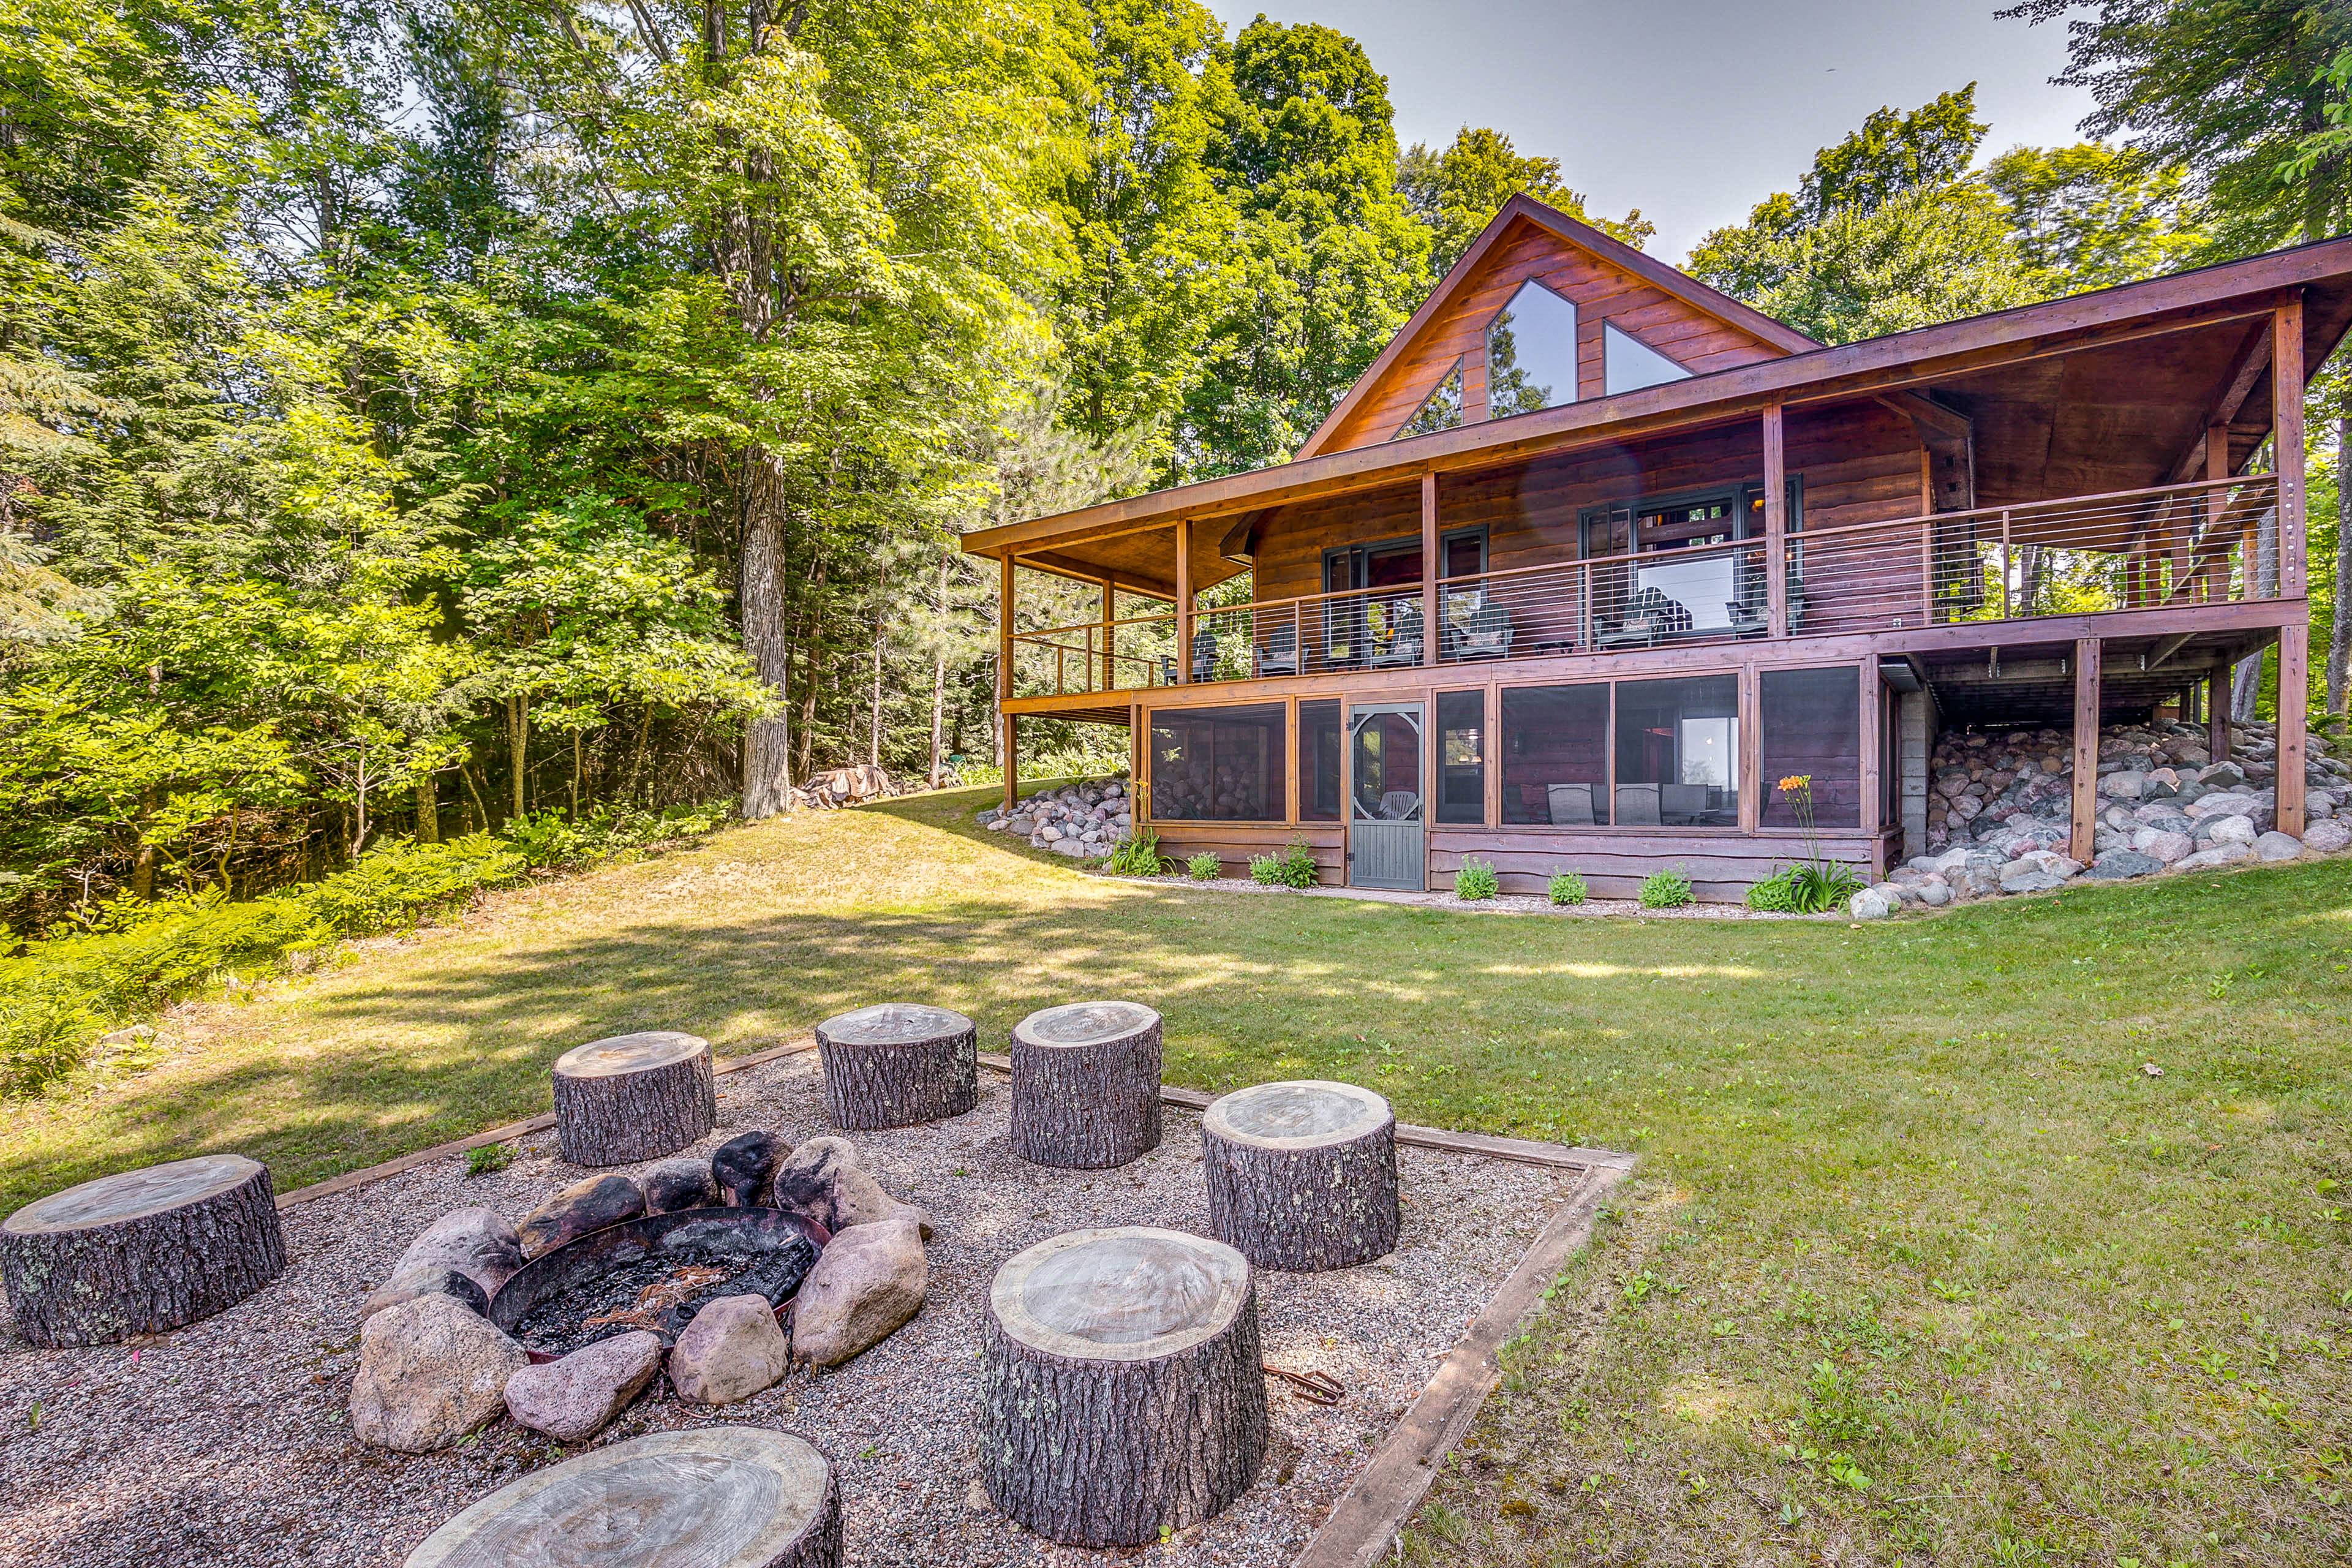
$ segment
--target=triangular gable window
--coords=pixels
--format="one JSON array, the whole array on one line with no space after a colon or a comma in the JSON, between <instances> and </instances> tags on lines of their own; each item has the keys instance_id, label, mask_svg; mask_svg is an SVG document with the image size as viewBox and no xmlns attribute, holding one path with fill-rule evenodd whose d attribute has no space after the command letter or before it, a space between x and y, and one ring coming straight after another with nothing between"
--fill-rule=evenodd
<instances>
[{"instance_id":1,"label":"triangular gable window","mask_svg":"<svg viewBox=\"0 0 2352 1568\"><path fill-rule=\"evenodd\" d=\"M1458 359L1416 412L1391 438L1395 439L1458 427L1465 423L1462 362Z\"/></svg>"},{"instance_id":2,"label":"triangular gable window","mask_svg":"<svg viewBox=\"0 0 2352 1568\"><path fill-rule=\"evenodd\" d=\"M1577 400L1577 316L1575 304L1535 280L1524 283L1487 328L1488 416L1506 417Z\"/></svg>"},{"instance_id":3,"label":"triangular gable window","mask_svg":"<svg viewBox=\"0 0 2352 1568\"><path fill-rule=\"evenodd\" d=\"M1610 323L1603 323L1604 394L1612 395L1688 378L1692 372Z\"/></svg>"}]
</instances>

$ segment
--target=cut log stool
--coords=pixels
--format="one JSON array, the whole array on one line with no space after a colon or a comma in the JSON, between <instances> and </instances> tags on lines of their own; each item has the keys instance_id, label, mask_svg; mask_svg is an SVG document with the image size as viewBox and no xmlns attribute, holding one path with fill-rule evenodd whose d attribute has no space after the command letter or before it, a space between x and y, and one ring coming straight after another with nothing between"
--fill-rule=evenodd
<instances>
[{"instance_id":1,"label":"cut log stool","mask_svg":"<svg viewBox=\"0 0 2352 1568\"><path fill-rule=\"evenodd\" d=\"M963 1115L977 1104L977 1029L971 1020L957 1012L928 1005L892 1003L869 1006L827 1019L817 1026L828 1114L835 1127L846 1131L898 1128Z\"/></svg>"},{"instance_id":2,"label":"cut log stool","mask_svg":"<svg viewBox=\"0 0 2352 1568\"><path fill-rule=\"evenodd\" d=\"M1393 1114L1383 1097L1357 1086L1320 1079L1258 1085L1221 1097L1204 1113L1202 1152L1213 1230L1259 1267L1298 1273L1331 1270L1368 1262L1394 1249L1400 1221Z\"/></svg>"},{"instance_id":3,"label":"cut log stool","mask_svg":"<svg viewBox=\"0 0 2352 1568\"><path fill-rule=\"evenodd\" d=\"M1252 1485L1264 1458L1269 1421L1254 1281L1247 1260L1221 1243L1176 1231L1135 1227L1071 1232L1028 1248L1004 1264L992 1281L985 1335L982 1471L994 1506L1025 1529L1060 1543L1088 1547L1143 1544L1215 1514Z\"/></svg>"},{"instance_id":4,"label":"cut log stool","mask_svg":"<svg viewBox=\"0 0 2352 1568\"><path fill-rule=\"evenodd\" d=\"M676 1152L710 1131L715 1123L715 1085L712 1055L707 1040L677 1031L650 1031L604 1038L573 1048L559 1058L553 1068L553 1099L561 1152L567 1162L584 1166L603 1166L651 1159Z\"/></svg>"},{"instance_id":5,"label":"cut log stool","mask_svg":"<svg viewBox=\"0 0 2352 1568\"><path fill-rule=\"evenodd\" d=\"M114 1342L136 1334L171 1330L220 1312L247 1298L283 1271L285 1254L268 1171L256 1160L216 1153L98 1178L34 1202L0 1221L0 1274L17 1327L34 1343L50 1348Z\"/></svg>"},{"instance_id":6,"label":"cut log stool","mask_svg":"<svg viewBox=\"0 0 2352 1568\"><path fill-rule=\"evenodd\" d=\"M813 1445L794 1435L735 1425L638 1436L536 1471L478 1501L445 1523L406 1557L404 1568L584 1568L588 1564L696 1564L699 1568L836 1568L842 1560L842 1517L830 1464Z\"/></svg>"},{"instance_id":7,"label":"cut log stool","mask_svg":"<svg viewBox=\"0 0 2352 1568\"><path fill-rule=\"evenodd\" d=\"M1121 1165L1157 1147L1161 1139L1161 1018L1155 1010L1133 1002L1108 1001L1071 1004L1033 1013L1012 1032L1011 1142L1017 1154L1034 1164L1089 1170Z\"/></svg>"}]
</instances>

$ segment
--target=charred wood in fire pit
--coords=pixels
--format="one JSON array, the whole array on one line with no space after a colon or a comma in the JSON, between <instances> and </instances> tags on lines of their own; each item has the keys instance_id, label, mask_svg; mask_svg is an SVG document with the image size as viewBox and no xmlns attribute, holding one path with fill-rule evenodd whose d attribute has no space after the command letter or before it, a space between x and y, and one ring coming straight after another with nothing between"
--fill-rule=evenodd
<instances>
[{"instance_id":1,"label":"charred wood in fire pit","mask_svg":"<svg viewBox=\"0 0 2352 1568\"><path fill-rule=\"evenodd\" d=\"M709 1163L724 1205L749 1206L769 1202L770 1186L779 1163L792 1153L792 1145L773 1131L753 1131L725 1142L714 1153Z\"/></svg>"},{"instance_id":2,"label":"charred wood in fire pit","mask_svg":"<svg viewBox=\"0 0 2352 1568\"><path fill-rule=\"evenodd\" d=\"M772 1209L704 1208L640 1217L593 1234L532 1261L493 1298L489 1316L537 1356L560 1355L617 1334L645 1329L672 1344L703 1305L723 1296L758 1294L778 1308L793 1297L817 1259L819 1242L812 1227L797 1217Z\"/></svg>"},{"instance_id":3,"label":"charred wood in fire pit","mask_svg":"<svg viewBox=\"0 0 2352 1568\"><path fill-rule=\"evenodd\" d=\"M285 1266L285 1254L268 1168L241 1155L217 1153L99 1178L33 1202L0 1221L0 1273L17 1327L36 1345L58 1347L113 1342L135 1334L173 1329L225 1310L274 1279Z\"/></svg>"},{"instance_id":4,"label":"charred wood in fire pit","mask_svg":"<svg viewBox=\"0 0 2352 1568\"><path fill-rule=\"evenodd\" d=\"M635 1182L625 1176L610 1175L587 1179L561 1190L525 1218L519 1229L522 1255L533 1259L590 1234L638 1216L645 1212L645 1195Z\"/></svg>"},{"instance_id":5,"label":"charred wood in fire pit","mask_svg":"<svg viewBox=\"0 0 2352 1568\"><path fill-rule=\"evenodd\" d=\"M830 1463L811 1443L792 1434L726 1426L640 1436L538 1470L477 1502L439 1528L407 1557L404 1568L572 1568L592 1563L690 1563L710 1568L837 1568L842 1560L842 1518Z\"/></svg>"},{"instance_id":6,"label":"charred wood in fire pit","mask_svg":"<svg viewBox=\"0 0 2352 1568\"><path fill-rule=\"evenodd\" d=\"M553 1098L559 1140L564 1159L586 1166L612 1165L671 1154L709 1132L715 1124L715 1083L712 1056L707 1040L676 1031L649 1031L593 1041L562 1054L553 1068Z\"/></svg>"}]
</instances>

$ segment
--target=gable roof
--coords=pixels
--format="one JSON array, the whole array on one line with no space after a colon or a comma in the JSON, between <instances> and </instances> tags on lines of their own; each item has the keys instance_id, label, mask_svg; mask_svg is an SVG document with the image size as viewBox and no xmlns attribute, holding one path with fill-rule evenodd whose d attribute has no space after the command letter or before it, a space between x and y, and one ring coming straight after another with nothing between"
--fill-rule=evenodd
<instances>
[{"instance_id":1,"label":"gable roof","mask_svg":"<svg viewBox=\"0 0 2352 1568\"><path fill-rule=\"evenodd\" d=\"M1295 461L1339 448L1343 432L1361 438L1346 441L1348 448L1387 439L1392 431L1349 431L1349 427L1398 377L1411 377L1417 369L1435 385L1454 356L1439 353L1444 363L1415 364L1415 351L1450 321L1493 269L1507 234L1517 228L1544 237L1548 253L1564 258L1580 250L1595 263L1664 294L1685 312L1718 323L1754 346L1755 360L1806 353L1822 346L1812 339L1593 227L1522 194L1507 202L1445 277L1296 454Z\"/></svg>"}]
</instances>

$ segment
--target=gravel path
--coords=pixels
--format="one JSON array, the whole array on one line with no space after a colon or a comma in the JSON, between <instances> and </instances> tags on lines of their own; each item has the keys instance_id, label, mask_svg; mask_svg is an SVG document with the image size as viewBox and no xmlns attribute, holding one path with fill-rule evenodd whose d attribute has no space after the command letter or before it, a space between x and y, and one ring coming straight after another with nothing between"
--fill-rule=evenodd
<instances>
[{"instance_id":1,"label":"gravel path","mask_svg":"<svg viewBox=\"0 0 2352 1568\"><path fill-rule=\"evenodd\" d=\"M720 1412L680 1404L661 1380L597 1441L721 1422L796 1429L835 1463L847 1512L847 1562L856 1564L1287 1563L1566 1194L1573 1173L1401 1148L1405 1223L1398 1251L1378 1264L1329 1276L1259 1276L1266 1359L1277 1367L1330 1372L1349 1389L1337 1409L1310 1407L1273 1383L1274 1441L1261 1482L1219 1518L1143 1551L1094 1553L1050 1545L1018 1531L984 1505L975 1481L979 1324L987 1282L1002 1261L1034 1241L1081 1226L1141 1224L1205 1231L1198 1115L1170 1107L1162 1148L1116 1172L1062 1173L1024 1165L1006 1147L1006 1080L983 1070L980 1107L956 1121L853 1140L887 1188L927 1208L937 1223L929 1303L914 1321L865 1356L828 1373L798 1369L775 1389ZM507 1171L469 1179L453 1158L287 1211L289 1268L277 1283L228 1313L142 1344L55 1352L32 1349L0 1315L0 1563L98 1565L392 1565L462 1506L565 1452L503 1418L455 1450L415 1458L365 1447L352 1440L345 1409L357 1352L356 1307L415 1232L451 1206L483 1202L515 1218L581 1173L560 1161L551 1133L529 1138ZM702 1149L751 1127L774 1127L795 1140L825 1130L814 1052L721 1079L719 1127Z\"/></svg>"},{"instance_id":2,"label":"gravel path","mask_svg":"<svg viewBox=\"0 0 2352 1568\"><path fill-rule=\"evenodd\" d=\"M1696 902L1676 908L1653 909L1634 900L1591 899L1577 905L1555 905L1545 896L1505 894L1484 900L1463 900L1449 892L1397 890L1322 886L1299 889L1233 879L1194 879L1178 875L1153 877L1118 877L1097 872L1104 879L1215 892L1317 898L1401 904L1472 913L1551 916L1564 918L1631 918L1641 920L1762 921L1828 921L1846 919L1843 910L1825 914L1801 914L1755 910L1739 903Z\"/></svg>"}]
</instances>

